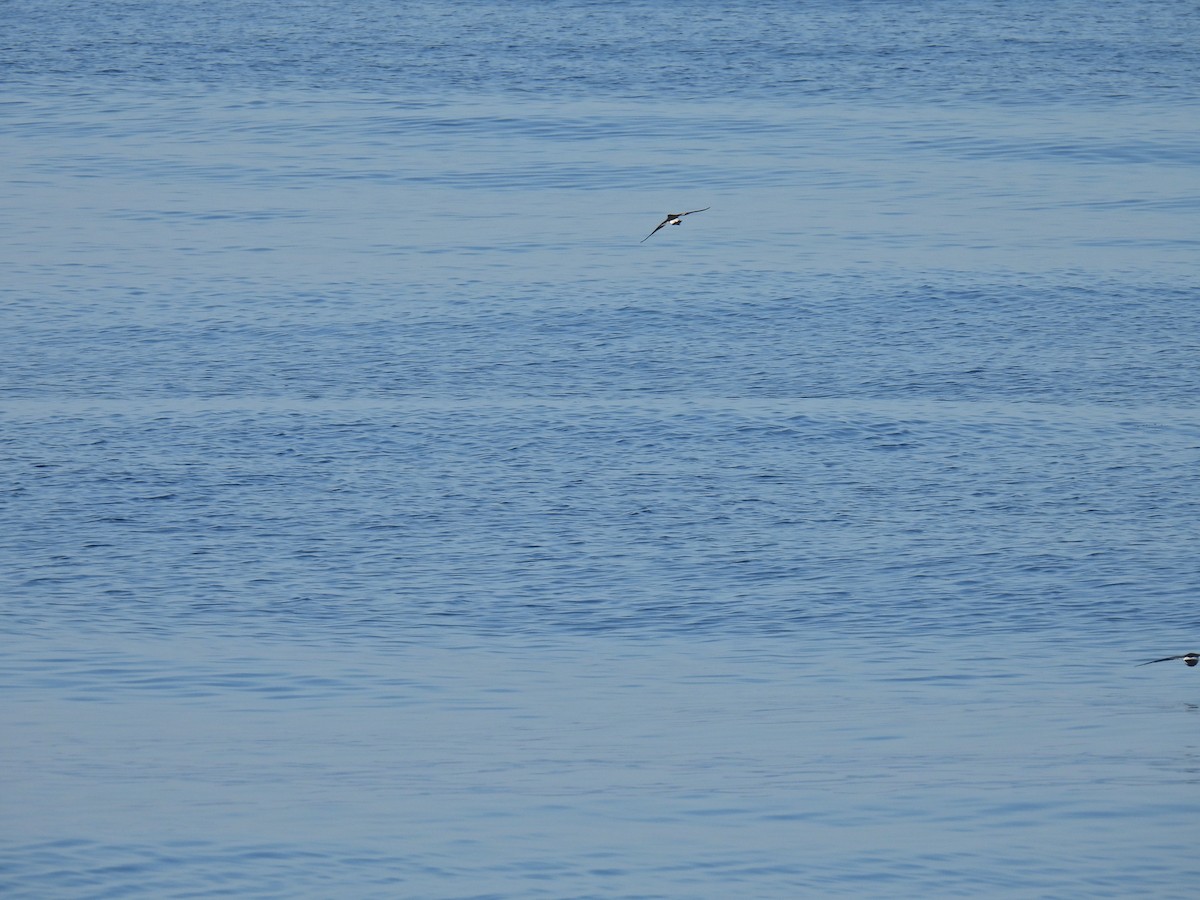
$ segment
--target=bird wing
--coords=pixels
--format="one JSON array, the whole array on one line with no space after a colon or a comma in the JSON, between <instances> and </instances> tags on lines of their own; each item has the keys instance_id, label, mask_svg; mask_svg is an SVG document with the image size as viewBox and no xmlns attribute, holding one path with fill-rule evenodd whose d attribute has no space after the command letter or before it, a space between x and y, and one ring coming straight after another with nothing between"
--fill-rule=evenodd
<instances>
[{"instance_id":1,"label":"bird wing","mask_svg":"<svg viewBox=\"0 0 1200 900\"><path fill-rule=\"evenodd\" d=\"M639 242L643 242L671 221L672 216L669 216L661 222L653 231L644 238Z\"/></svg>"},{"instance_id":2,"label":"bird wing","mask_svg":"<svg viewBox=\"0 0 1200 900\"><path fill-rule=\"evenodd\" d=\"M1168 661L1182 659L1189 654L1184 654L1148 661L1139 665L1139 666Z\"/></svg>"},{"instance_id":3,"label":"bird wing","mask_svg":"<svg viewBox=\"0 0 1200 900\"><path fill-rule=\"evenodd\" d=\"M678 214L679 218L680 217L704 211L712 208L710 206L705 208L691 211Z\"/></svg>"}]
</instances>

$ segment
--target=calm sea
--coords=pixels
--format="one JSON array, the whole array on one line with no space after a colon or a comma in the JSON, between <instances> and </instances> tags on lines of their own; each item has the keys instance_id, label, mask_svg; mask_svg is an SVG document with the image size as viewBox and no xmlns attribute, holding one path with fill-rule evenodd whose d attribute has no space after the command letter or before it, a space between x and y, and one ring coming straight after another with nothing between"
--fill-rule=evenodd
<instances>
[{"instance_id":1,"label":"calm sea","mask_svg":"<svg viewBox=\"0 0 1200 900\"><path fill-rule=\"evenodd\" d=\"M1177 897L1200 878L1200 668L1139 662L1200 649L1200 12L1191 0L689 2L81 0L2 0L0 17L0 893L12 898L418 898ZM644 239L669 211L707 209Z\"/></svg>"}]
</instances>

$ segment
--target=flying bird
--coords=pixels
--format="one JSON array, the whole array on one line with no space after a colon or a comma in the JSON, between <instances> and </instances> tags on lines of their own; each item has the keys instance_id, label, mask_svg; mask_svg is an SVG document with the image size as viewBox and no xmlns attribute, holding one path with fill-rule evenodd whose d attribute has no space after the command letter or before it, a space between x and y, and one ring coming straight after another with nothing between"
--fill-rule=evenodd
<instances>
[{"instance_id":1,"label":"flying bird","mask_svg":"<svg viewBox=\"0 0 1200 900\"><path fill-rule=\"evenodd\" d=\"M1200 661L1200 653L1190 653L1158 659L1139 664L1139 666L1168 661L1178 660L1182 659L1188 667L1195 667Z\"/></svg>"},{"instance_id":2,"label":"flying bird","mask_svg":"<svg viewBox=\"0 0 1200 900\"><path fill-rule=\"evenodd\" d=\"M710 209L711 207L680 213L671 213L648 235L640 241L643 242L663 227L669 225L680 225L682 217Z\"/></svg>"}]
</instances>

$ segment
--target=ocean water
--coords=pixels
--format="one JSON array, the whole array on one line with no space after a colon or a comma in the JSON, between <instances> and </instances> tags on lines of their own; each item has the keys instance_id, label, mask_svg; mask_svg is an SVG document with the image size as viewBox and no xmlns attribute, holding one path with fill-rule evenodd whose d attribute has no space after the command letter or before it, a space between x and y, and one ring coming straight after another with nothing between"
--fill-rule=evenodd
<instances>
[{"instance_id":1,"label":"ocean water","mask_svg":"<svg viewBox=\"0 0 1200 900\"><path fill-rule=\"evenodd\" d=\"M1175 897L1200 877L1200 668L1139 662L1200 649L1200 9L1176 0L1040 3L766 2L755 5L561 2L8 2L0 51L0 451L0 893L7 897L721 898L728 897ZM708 209L643 240L670 210Z\"/></svg>"}]
</instances>

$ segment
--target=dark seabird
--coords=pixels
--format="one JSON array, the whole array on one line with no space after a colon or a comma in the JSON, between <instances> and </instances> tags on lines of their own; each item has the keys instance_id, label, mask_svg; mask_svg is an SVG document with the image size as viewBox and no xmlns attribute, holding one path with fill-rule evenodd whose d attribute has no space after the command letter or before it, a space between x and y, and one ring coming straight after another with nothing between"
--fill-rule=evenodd
<instances>
[{"instance_id":1,"label":"dark seabird","mask_svg":"<svg viewBox=\"0 0 1200 900\"><path fill-rule=\"evenodd\" d=\"M1138 665L1145 665L1182 659L1188 667L1195 667L1200 661L1200 653L1190 653L1153 660Z\"/></svg>"},{"instance_id":2,"label":"dark seabird","mask_svg":"<svg viewBox=\"0 0 1200 900\"><path fill-rule=\"evenodd\" d=\"M668 214L666 218L648 235L640 241L643 242L663 227L669 225L680 225L682 217L710 209L710 206L705 208L686 212Z\"/></svg>"}]
</instances>

